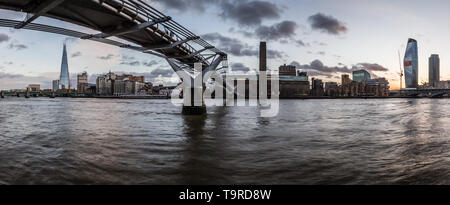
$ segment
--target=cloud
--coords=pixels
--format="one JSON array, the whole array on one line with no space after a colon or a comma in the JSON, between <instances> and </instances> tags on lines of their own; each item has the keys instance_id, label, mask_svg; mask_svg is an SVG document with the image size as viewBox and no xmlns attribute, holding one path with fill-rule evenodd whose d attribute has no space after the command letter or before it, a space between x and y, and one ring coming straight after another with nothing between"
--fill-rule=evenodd
<instances>
[{"instance_id":1,"label":"cloud","mask_svg":"<svg viewBox=\"0 0 450 205\"><path fill-rule=\"evenodd\" d=\"M376 64L366 63L360 63L356 66L360 66L358 67L365 69L369 71L377 71L386 72L390 70L380 65L375 63Z\"/></svg>"},{"instance_id":2,"label":"cloud","mask_svg":"<svg viewBox=\"0 0 450 205\"><path fill-rule=\"evenodd\" d=\"M221 17L224 19L230 19L236 21L239 25L250 26L260 25L263 20L270 19L276 19L280 18L282 10L279 6L271 2L267 1L259 1L237 0L223 0L220 5L222 10Z\"/></svg>"},{"instance_id":3,"label":"cloud","mask_svg":"<svg viewBox=\"0 0 450 205\"><path fill-rule=\"evenodd\" d=\"M141 65L140 61L136 60L135 57L124 55L123 55L121 60L120 65L136 66L140 66Z\"/></svg>"},{"instance_id":4,"label":"cloud","mask_svg":"<svg viewBox=\"0 0 450 205\"><path fill-rule=\"evenodd\" d=\"M158 68L154 70L150 73L152 78L157 77L171 77L173 75L174 71L169 69L164 69Z\"/></svg>"},{"instance_id":5,"label":"cloud","mask_svg":"<svg viewBox=\"0 0 450 205\"><path fill-rule=\"evenodd\" d=\"M134 66L139 66L142 64L138 61L123 61L119 64L123 65Z\"/></svg>"},{"instance_id":6,"label":"cloud","mask_svg":"<svg viewBox=\"0 0 450 205\"><path fill-rule=\"evenodd\" d=\"M0 72L0 79L15 79L24 77L24 75L20 74L13 74L2 72Z\"/></svg>"},{"instance_id":7,"label":"cloud","mask_svg":"<svg viewBox=\"0 0 450 205\"><path fill-rule=\"evenodd\" d=\"M248 71L250 71L250 68L241 63L235 63L231 64L232 71L250 72Z\"/></svg>"},{"instance_id":8,"label":"cloud","mask_svg":"<svg viewBox=\"0 0 450 205\"><path fill-rule=\"evenodd\" d=\"M1 33L0 34L0 43L4 42L9 41L10 37L8 35Z\"/></svg>"},{"instance_id":9,"label":"cloud","mask_svg":"<svg viewBox=\"0 0 450 205\"><path fill-rule=\"evenodd\" d=\"M145 61L142 63L144 66L151 67L155 65L159 64L159 62L155 60L150 60L152 61Z\"/></svg>"},{"instance_id":10,"label":"cloud","mask_svg":"<svg viewBox=\"0 0 450 205\"><path fill-rule=\"evenodd\" d=\"M244 43L238 39L224 36L218 33L211 33L203 35L201 37L207 41L213 42L218 44L218 48L227 53L234 56L241 57L251 57L258 56L259 52L258 48L253 47L248 45L249 44ZM267 52L268 56L266 57L271 58L280 58L284 56L284 53L280 51L272 50L269 49Z\"/></svg>"},{"instance_id":11,"label":"cloud","mask_svg":"<svg viewBox=\"0 0 450 205\"><path fill-rule=\"evenodd\" d=\"M297 23L292 21L282 21L282 22L275 24L271 26L261 26L257 28L255 32L257 36L261 39L266 40L277 40L287 38L291 38L295 36L295 32L298 27Z\"/></svg>"},{"instance_id":12,"label":"cloud","mask_svg":"<svg viewBox=\"0 0 450 205\"><path fill-rule=\"evenodd\" d=\"M23 50L28 48L29 47L23 44L15 43L10 43L8 46L9 49L16 50L16 51Z\"/></svg>"},{"instance_id":13,"label":"cloud","mask_svg":"<svg viewBox=\"0 0 450 205\"><path fill-rule=\"evenodd\" d=\"M81 56L83 54L80 52L76 52L72 54L71 57L74 58Z\"/></svg>"},{"instance_id":14,"label":"cloud","mask_svg":"<svg viewBox=\"0 0 450 205\"><path fill-rule=\"evenodd\" d=\"M240 25L249 26L256 26L261 24L263 20L277 19L281 17L282 8L274 3L268 1L260 0L251 1L249 0L154 0L162 5L166 8L176 10L180 12L185 12L195 10L195 11L203 13L207 6L216 6L221 12L219 15L225 20L231 20L236 22Z\"/></svg>"},{"instance_id":15,"label":"cloud","mask_svg":"<svg viewBox=\"0 0 450 205\"><path fill-rule=\"evenodd\" d=\"M296 61L293 61L290 65L296 66L297 69L300 69L306 71L311 76L324 76L328 77L341 73L346 73L350 74L354 71L364 69L371 73L375 79L379 77L374 73L372 72L386 72L390 69L388 69L378 64L374 63L359 63L355 65L354 65L350 68L346 66L339 62L339 66L326 66L322 61L318 60L314 60L309 64L305 64L303 65Z\"/></svg>"},{"instance_id":16,"label":"cloud","mask_svg":"<svg viewBox=\"0 0 450 205\"><path fill-rule=\"evenodd\" d=\"M348 28L341 22L335 18L331 16L320 13L316 13L318 14L313 15L308 18L308 20L311 24L312 29L317 30L319 30L326 33L334 35L338 35L342 33L348 32Z\"/></svg>"},{"instance_id":17,"label":"cloud","mask_svg":"<svg viewBox=\"0 0 450 205\"><path fill-rule=\"evenodd\" d=\"M348 73L352 72L352 70L346 67L333 67L325 66L322 61L318 60L314 60L309 64L302 65L295 61L290 64L293 65L297 67L299 69L309 70L313 70L318 71L324 73Z\"/></svg>"},{"instance_id":18,"label":"cloud","mask_svg":"<svg viewBox=\"0 0 450 205\"><path fill-rule=\"evenodd\" d=\"M305 43L304 41L300 40L296 40L295 43L297 46L306 47L306 46L310 46L309 43Z\"/></svg>"},{"instance_id":19,"label":"cloud","mask_svg":"<svg viewBox=\"0 0 450 205\"><path fill-rule=\"evenodd\" d=\"M56 73L41 73L37 76L29 76L27 75L10 73L0 72L0 90L3 89L22 89L26 88L29 84L40 84L42 89L49 88L51 88L52 84L52 80L56 79L59 77L59 73L55 72Z\"/></svg>"},{"instance_id":20,"label":"cloud","mask_svg":"<svg viewBox=\"0 0 450 205\"><path fill-rule=\"evenodd\" d=\"M105 56L99 56L96 58L103 60L109 60L115 57L115 55L111 54L109 54Z\"/></svg>"},{"instance_id":21,"label":"cloud","mask_svg":"<svg viewBox=\"0 0 450 205\"><path fill-rule=\"evenodd\" d=\"M163 5L165 8L177 10L181 12L189 11L194 10L198 12L204 12L206 6L210 5L211 4L215 4L219 2L220 1L214 0L153 0Z\"/></svg>"}]
</instances>

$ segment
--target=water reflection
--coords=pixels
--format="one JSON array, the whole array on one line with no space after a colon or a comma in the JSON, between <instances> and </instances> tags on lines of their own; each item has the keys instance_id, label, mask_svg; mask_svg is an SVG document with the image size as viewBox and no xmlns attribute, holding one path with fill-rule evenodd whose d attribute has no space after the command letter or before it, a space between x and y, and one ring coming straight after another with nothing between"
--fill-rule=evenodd
<instances>
[{"instance_id":1,"label":"water reflection","mask_svg":"<svg viewBox=\"0 0 450 205\"><path fill-rule=\"evenodd\" d=\"M175 107L165 100L115 100L81 99L7 98L0 101L0 184L7 184L448 184L450 171L449 125L450 115L446 112L450 107L446 99L330 100L281 100L280 115L273 118L261 118L259 107L210 107L206 116L181 116L179 107Z\"/></svg>"}]
</instances>

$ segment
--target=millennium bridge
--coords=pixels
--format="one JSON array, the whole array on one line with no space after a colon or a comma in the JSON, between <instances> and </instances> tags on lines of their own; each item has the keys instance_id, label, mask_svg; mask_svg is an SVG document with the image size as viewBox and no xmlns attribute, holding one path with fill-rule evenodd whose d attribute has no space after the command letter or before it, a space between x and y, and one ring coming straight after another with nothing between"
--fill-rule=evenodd
<instances>
[{"instance_id":1,"label":"millennium bridge","mask_svg":"<svg viewBox=\"0 0 450 205\"><path fill-rule=\"evenodd\" d=\"M193 83L196 74L200 73L203 77L212 70L223 74L228 65L227 60L227 54L216 48L175 21L170 17L157 10L142 0L0 0L0 9L22 12L27 14L23 21L7 19L0 19L0 26L18 29L23 29L58 34L81 39L94 41L129 49L164 58L174 70L184 81L187 75ZM41 16L59 20L88 28L96 31L99 33L87 33L33 22ZM206 113L204 106L194 106L193 97L188 105L184 104L183 112L187 114L192 113ZM199 93L195 89L191 82L191 92ZM119 38L115 41L113 37ZM201 66L201 70L196 68Z\"/></svg>"}]
</instances>

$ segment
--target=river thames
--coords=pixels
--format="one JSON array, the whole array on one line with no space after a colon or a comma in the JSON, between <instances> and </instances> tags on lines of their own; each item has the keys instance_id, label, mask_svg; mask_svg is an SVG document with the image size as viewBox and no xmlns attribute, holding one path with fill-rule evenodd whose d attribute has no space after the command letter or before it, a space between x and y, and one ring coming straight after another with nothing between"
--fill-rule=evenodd
<instances>
[{"instance_id":1,"label":"river thames","mask_svg":"<svg viewBox=\"0 0 450 205\"><path fill-rule=\"evenodd\" d=\"M308 100L281 100L279 116L271 118L261 118L258 107L208 107L208 116L181 116L181 108L171 104L169 100L116 100L112 99L38 98L10 98L0 99L0 184L201 184L450 184L450 99L382 99Z\"/></svg>"}]
</instances>

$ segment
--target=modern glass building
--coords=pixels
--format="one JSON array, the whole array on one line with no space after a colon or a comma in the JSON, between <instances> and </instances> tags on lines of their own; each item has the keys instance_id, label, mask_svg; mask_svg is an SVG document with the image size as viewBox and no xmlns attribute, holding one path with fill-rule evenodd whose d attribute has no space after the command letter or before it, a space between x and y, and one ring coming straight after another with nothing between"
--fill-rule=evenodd
<instances>
[{"instance_id":1,"label":"modern glass building","mask_svg":"<svg viewBox=\"0 0 450 205\"><path fill-rule=\"evenodd\" d=\"M360 83L364 81L367 81L371 79L371 76L369 72L365 70L357 70L359 71L354 71L353 74L353 81L359 82Z\"/></svg>"},{"instance_id":2,"label":"modern glass building","mask_svg":"<svg viewBox=\"0 0 450 205\"><path fill-rule=\"evenodd\" d=\"M61 68L60 76L59 87L61 89L70 89L70 82L68 66L67 53L66 48L66 44L64 44L63 48L63 52Z\"/></svg>"},{"instance_id":3,"label":"modern glass building","mask_svg":"<svg viewBox=\"0 0 450 205\"><path fill-rule=\"evenodd\" d=\"M418 48L417 41L413 39L409 38L407 46L404 60L405 80L406 84L406 88L417 88L418 86Z\"/></svg>"},{"instance_id":4,"label":"modern glass building","mask_svg":"<svg viewBox=\"0 0 450 205\"><path fill-rule=\"evenodd\" d=\"M435 54L432 54L429 59L429 84L434 87L437 87L437 85L440 81L440 62L439 55Z\"/></svg>"}]
</instances>

